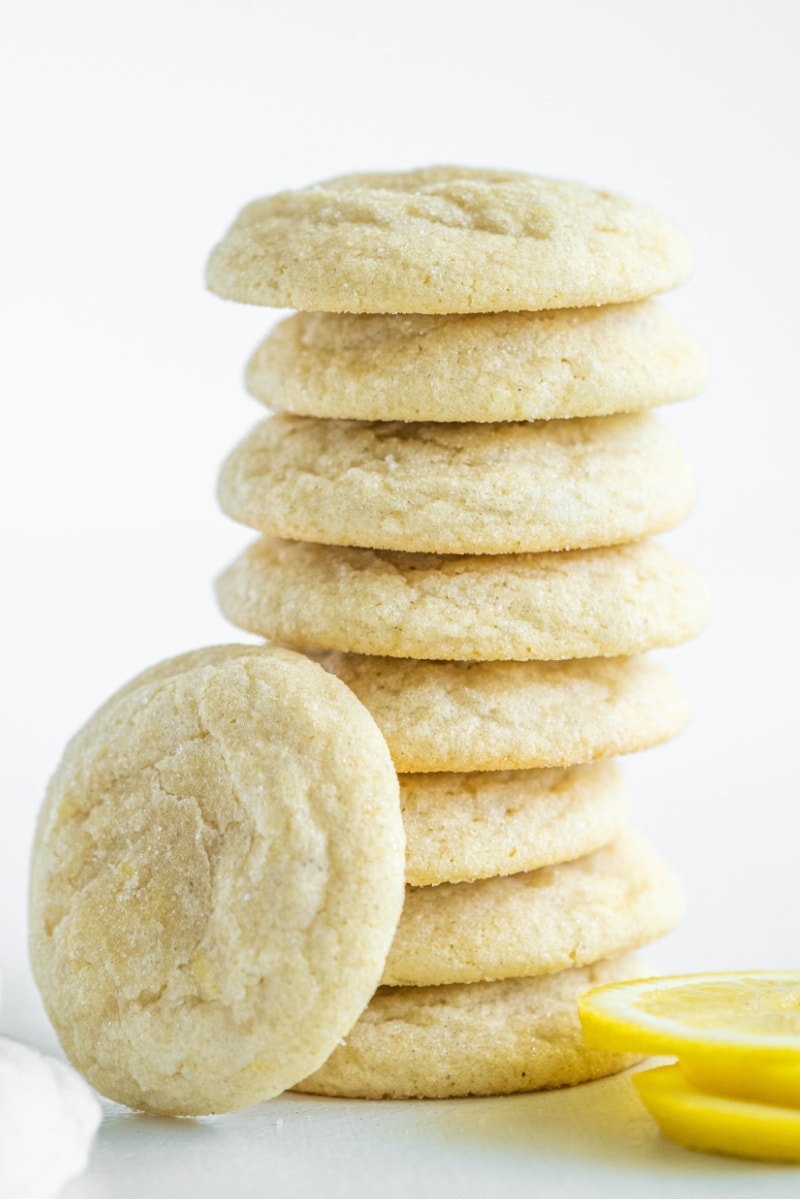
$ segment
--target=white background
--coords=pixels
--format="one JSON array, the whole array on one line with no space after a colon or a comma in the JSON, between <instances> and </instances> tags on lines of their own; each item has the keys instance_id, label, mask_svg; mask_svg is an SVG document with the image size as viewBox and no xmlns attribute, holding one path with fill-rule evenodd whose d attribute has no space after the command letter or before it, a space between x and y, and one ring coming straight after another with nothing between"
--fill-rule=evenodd
<instances>
[{"instance_id":1,"label":"white background","mask_svg":"<svg viewBox=\"0 0 800 1200\"><path fill-rule=\"evenodd\" d=\"M2 574L3 632L0 881L0 956L5 968L3 1029L47 1047L53 1044L25 963L25 879L34 812L66 739L115 686L153 661L195 646L238 637L216 613L210 580L249 538L216 512L213 484L221 457L262 413L240 385L243 362L275 314L219 301L203 292L206 253L247 199L352 170L402 168L438 162L518 168L604 186L651 204L676 220L695 244L698 268L690 285L668 299L712 351L715 378L703 397L663 414L694 460L702 485L695 514L668 542L708 574L716 600L713 625L695 644L666 655L694 698L694 719L680 740L629 763L638 822L687 882L690 915L656 953L659 967L675 971L762 966L799 967L798 737L798 266L797 91L800 6L787 0L605 0L360 3L145 0L3 3L0 78L6 184L2 201ZM117 1116L103 1133L93 1172L74 1195L797 1195L797 1173L692 1157L659 1141L620 1080L567 1095L429 1105L352 1105L287 1099L209 1126Z\"/></svg>"}]
</instances>

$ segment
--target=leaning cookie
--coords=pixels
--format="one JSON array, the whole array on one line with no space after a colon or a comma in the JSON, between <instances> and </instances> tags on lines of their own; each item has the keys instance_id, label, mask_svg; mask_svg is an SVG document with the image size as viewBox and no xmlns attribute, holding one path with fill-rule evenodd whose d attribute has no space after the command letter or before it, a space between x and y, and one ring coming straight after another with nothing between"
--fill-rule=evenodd
<instances>
[{"instance_id":1,"label":"leaning cookie","mask_svg":"<svg viewBox=\"0 0 800 1200\"><path fill-rule=\"evenodd\" d=\"M634 955L627 955L546 976L470 984L423 987L381 987L346 1038L316 1073L294 1087L295 1091L356 1098L432 1098L497 1095L561 1087L616 1073L637 1062L637 1057L589 1049L583 1039L577 1014L577 998L592 987L642 976L642 965Z\"/></svg>"},{"instance_id":2,"label":"leaning cookie","mask_svg":"<svg viewBox=\"0 0 800 1200\"><path fill-rule=\"evenodd\" d=\"M396 778L386 746L371 718L348 689L302 656L262 649L249 654L217 647L195 656L204 663L187 670L189 656L149 673L152 681L124 690L73 738L49 788L37 830L31 881L31 953L34 972L51 1019L70 1059L104 1095L135 1108L176 1116L228 1111L269 1098L319 1066L362 1011L379 979L404 898L404 844Z\"/></svg>"},{"instance_id":3,"label":"leaning cookie","mask_svg":"<svg viewBox=\"0 0 800 1200\"><path fill-rule=\"evenodd\" d=\"M350 175L254 201L243 210L209 259L206 276L209 289L221 296L242 302L311 311L366 313L443 313L519 311L607 304L638 299L673 288L689 277L692 254L681 232L648 208L577 183L557 181L519 172L436 166L402 173Z\"/></svg>"},{"instance_id":4,"label":"leaning cookie","mask_svg":"<svg viewBox=\"0 0 800 1200\"><path fill-rule=\"evenodd\" d=\"M565 418L638 411L697 395L708 379L708 358L700 345L665 306L647 300L629 304L577 309L448 316L298 313L278 324L250 357L246 374L248 390L271 409L318 417L376 420L489 422Z\"/></svg>"},{"instance_id":5,"label":"leaning cookie","mask_svg":"<svg viewBox=\"0 0 800 1200\"><path fill-rule=\"evenodd\" d=\"M694 497L694 481L684 453L651 412L559 421L482 424L338 421L280 414L262 421L227 458L219 480L219 499L224 511L234 519L272 536L316 543L448 554L495 554L552 551L610 545L639 539L675 526L688 514Z\"/></svg>"},{"instance_id":6,"label":"leaning cookie","mask_svg":"<svg viewBox=\"0 0 800 1200\"><path fill-rule=\"evenodd\" d=\"M200 667L217 667L236 659L263 655L277 661L282 660L291 663L297 656L297 652L274 645L237 643L223 643L198 648L187 651L150 665L135 676L126 681L95 711L73 740L82 741L88 734L89 725L105 716L106 712L114 706L118 700L144 685L162 682ZM71 742L64 754L70 753Z\"/></svg>"},{"instance_id":7,"label":"leaning cookie","mask_svg":"<svg viewBox=\"0 0 800 1200\"><path fill-rule=\"evenodd\" d=\"M684 896L679 880L635 833L628 829L609 845L584 858L522 874L473 882L407 889L405 904L381 982L386 985L422 985L470 982L554 973L640 947L671 931L684 914Z\"/></svg>"},{"instance_id":8,"label":"leaning cookie","mask_svg":"<svg viewBox=\"0 0 800 1200\"><path fill-rule=\"evenodd\" d=\"M311 656L347 683L374 717L388 744L398 772L489 771L573 765L644 749L676 736L689 717L686 695L663 667L645 657L575 660L563 662L437 662L343 654L329 650Z\"/></svg>"},{"instance_id":9,"label":"leaning cookie","mask_svg":"<svg viewBox=\"0 0 800 1200\"><path fill-rule=\"evenodd\" d=\"M219 579L216 590L222 611L236 626L279 642L374 655L428 659L497 660L558 659L635 654L679 643L699 633L709 617L709 591L702 577L655 542L646 541L590 550L542 554L447 556L373 550L262 538L243 553Z\"/></svg>"}]
</instances>

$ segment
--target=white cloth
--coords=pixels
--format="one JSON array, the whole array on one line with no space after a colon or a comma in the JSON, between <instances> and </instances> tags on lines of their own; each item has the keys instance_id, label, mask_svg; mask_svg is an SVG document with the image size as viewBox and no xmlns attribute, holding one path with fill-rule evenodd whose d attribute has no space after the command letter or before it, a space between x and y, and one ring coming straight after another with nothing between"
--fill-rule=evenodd
<instances>
[{"instance_id":1,"label":"white cloth","mask_svg":"<svg viewBox=\"0 0 800 1200\"><path fill-rule=\"evenodd\" d=\"M57 1196L67 1183L86 1168L93 1139L101 1120L102 1110L94 1093L72 1068L23 1044L0 1036L0 1199Z\"/></svg>"}]
</instances>

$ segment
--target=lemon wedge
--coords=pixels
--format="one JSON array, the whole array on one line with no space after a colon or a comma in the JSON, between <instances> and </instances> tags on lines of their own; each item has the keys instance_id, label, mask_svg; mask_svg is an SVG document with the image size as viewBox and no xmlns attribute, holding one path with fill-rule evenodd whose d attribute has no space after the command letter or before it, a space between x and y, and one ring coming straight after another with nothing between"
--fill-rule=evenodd
<instances>
[{"instance_id":1,"label":"lemon wedge","mask_svg":"<svg viewBox=\"0 0 800 1200\"><path fill-rule=\"evenodd\" d=\"M675 1065L644 1070L632 1078L641 1099L667 1137L688 1149L767 1160L800 1163L800 1110L761 1104L706 1093L695 1087L686 1077L680 1067Z\"/></svg>"}]
</instances>

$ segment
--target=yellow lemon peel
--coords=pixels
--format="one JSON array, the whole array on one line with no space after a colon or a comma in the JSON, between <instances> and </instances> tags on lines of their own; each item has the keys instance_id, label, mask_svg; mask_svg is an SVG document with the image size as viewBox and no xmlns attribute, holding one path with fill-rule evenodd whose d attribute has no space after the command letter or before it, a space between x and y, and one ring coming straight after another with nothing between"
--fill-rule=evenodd
<instances>
[{"instance_id":1,"label":"yellow lemon peel","mask_svg":"<svg viewBox=\"0 0 800 1200\"><path fill-rule=\"evenodd\" d=\"M641 1098L668 1137L689 1148L748 1157L800 1162L800 972L753 971L653 978L610 985L587 992L578 1002L585 1040L591 1046L608 1050L677 1055L679 1065L642 1073L633 1079Z\"/></svg>"},{"instance_id":2,"label":"yellow lemon peel","mask_svg":"<svg viewBox=\"0 0 800 1200\"><path fill-rule=\"evenodd\" d=\"M647 1069L635 1075L633 1081L641 1099L666 1136L675 1142L691 1150L767 1160L800 1163L800 1110L713 1095L694 1087L677 1065Z\"/></svg>"},{"instance_id":3,"label":"yellow lemon peel","mask_svg":"<svg viewBox=\"0 0 800 1200\"><path fill-rule=\"evenodd\" d=\"M800 971L764 972L753 971L659 977L609 985L588 992L578 1001L584 1035L589 1044L600 1048L658 1054L672 1054L706 1064L713 1060L781 1068L795 1060L800 1066Z\"/></svg>"},{"instance_id":4,"label":"yellow lemon peel","mask_svg":"<svg viewBox=\"0 0 800 1200\"><path fill-rule=\"evenodd\" d=\"M734 1057L729 1061L716 1055L691 1057L681 1057L680 1066L687 1079L700 1090L739 1099L800 1109L800 1055L783 1063L762 1063L755 1060L755 1055L750 1062Z\"/></svg>"}]
</instances>

